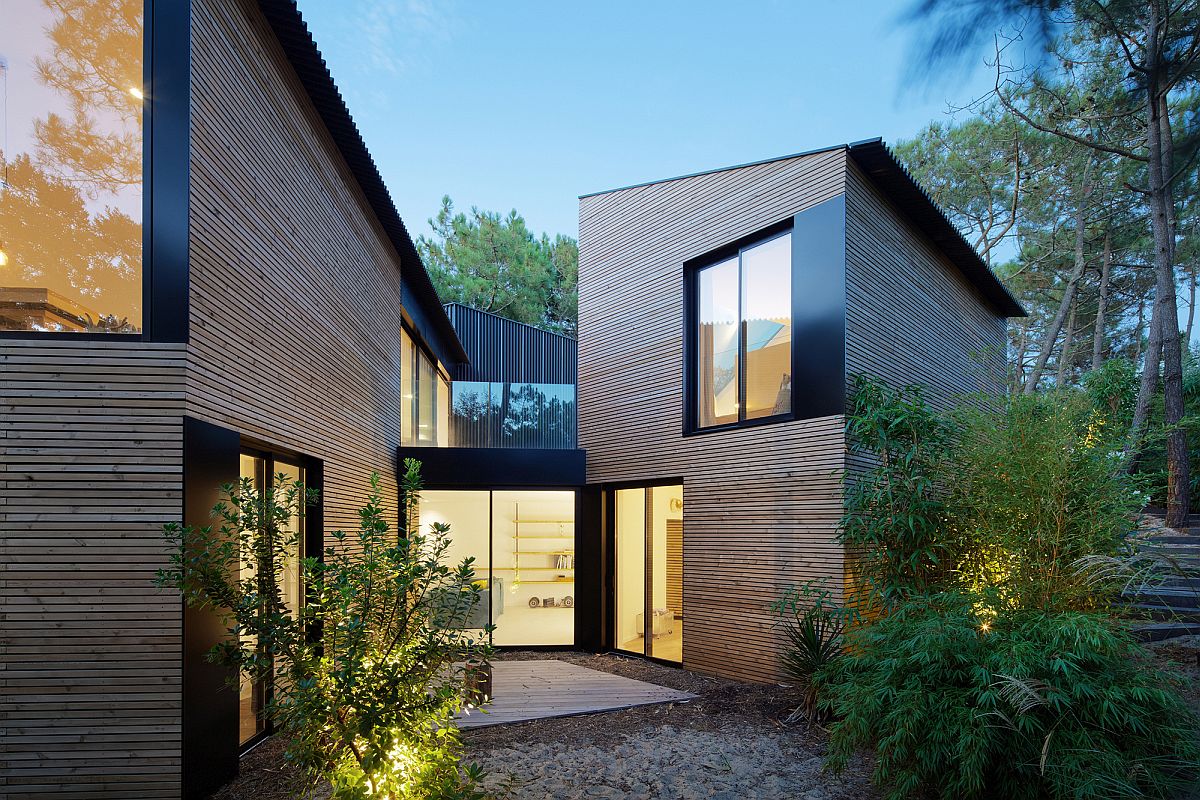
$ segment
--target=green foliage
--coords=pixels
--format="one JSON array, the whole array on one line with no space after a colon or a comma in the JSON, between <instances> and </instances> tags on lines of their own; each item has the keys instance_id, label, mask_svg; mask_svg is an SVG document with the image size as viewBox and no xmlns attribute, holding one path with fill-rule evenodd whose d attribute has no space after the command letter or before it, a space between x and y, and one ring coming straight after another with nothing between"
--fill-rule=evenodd
<instances>
[{"instance_id":1,"label":"green foliage","mask_svg":"<svg viewBox=\"0 0 1200 800\"><path fill-rule=\"evenodd\" d=\"M815 676L844 654L843 636L847 625L857 622L857 613L836 603L831 592L820 582L811 581L788 589L770 608L779 617L775 626L782 628L786 641L783 659L784 674L803 689L802 706L797 710L811 720L820 721L823 716L819 708Z\"/></svg>"},{"instance_id":2,"label":"green foliage","mask_svg":"<svg viewBox=\"0 0 1200 800\"><path fill-rule=\"evenodd\" d=\"M167 535L176 546L170 568L159 573L158 584L180 589L189 606L212 609L224 619L230 637L210 653L211 660L237 670L245 681L270 682L274 692L265 712L289 741L288 758L302 768L314 784L323 777L331 782L335 800L480 797L473 787L482 775L476 766L460 767L463 746L450 717L466 703L464 664L487 659L488 649L463 625L480 599L471 558L453 567L443 563L450 544L447 525L434 525L428 535L403 523L413 519L420 488L419 463L406 460L400 531L390 531L376 475L356 533L334 532L323 559L305 558L302 569L308 600L300 609L288 608L279 590L288 553L296 548L296 533L289 533L289 523L301 510L301 486L280 475L270 490L259 492L249 480L223 488L224 498L214 509L216 527L168 526Z\"/></svg>"},{"instance_id":3,"label":"green foliage","mask_svg":"<svg viewBox=\"0 0 1200 800\"><path fill-rule=\"evenodd\" d=\"M1111 430L1122 431L1127 430L1131 421L1139 385L1139 378L1136 365L1130 359L1120 358L1109 358L1100 367L1089 372L1084 376L1083 385L1091 400L1093 407L1105 416L1105 423Z\"/></svg>"},{"instance_id":4,"label":"green foliage","mask_svg":"<svg viewBox=\"0 0 1200 800\"><path fill-rule=\"evenodd\" d=\"M443 198L441 210L430 222L434 237L418 237L417 246L443 302L457 302L528 324L573 336L576 330L577 302L578 248L574 239L560 235L552 239L544 234L539 239L529 231L523 218L514 209L507 216L472 208L469 214L455 211L449 196Z\"/></svg>"},{"instance_id":5,"label":"green foliage","mask_svg":"<svg viewBox=\"0 0 1200 800\"><path fill-rule=\"evenodd\" d=\"M941 798L1073 798L1168 797L1200 777L1200 749L1197 720L1174 690L1178 678L1155 670L1129 636L1097 612L1007 611L989 622L978 615L969 596L947 593L908 603L873 624L849 632L847 657L830 662L818 677L823 707L840 717L832 730L828 764L840 771L857 748L873 747L877 755L873 777L890 800L912 797L926 790Z\"/></svg>"},{"instance_id":6,"label":"green foliage","mask_svg":"<svg viewBox=\"0 0 1200 800\"><path fill-rule=\"evenodd\" d=\"M853 567L868 593L858 601L867 606L894 605L911 596L928 593L940 580L947 564L943 532L946 512L937 481L946 453L946 432L943 422L928 408L919 386L907 386L897 391L866 375L853 376L846 426L847 437L854 454L866 457L865 468L851 471L846 478L845 512L838 531L838 540L849 548L854 558Z\"/></svg>"},{"instance_id":7,"label":"green foliage","mask_svg":"<svg viewBox=\"0 0 1200 800\"><path fill-rule=\"evenodd\" d=\"M954 434L949 470L939 482L945 486L957 585L973 591L989 591L992 599L1008 607L1054 609L1095 607L1098 587L1079 576L1074 563L1083 556L1117 553L1143 500L1122 467L1120 444L1125 431L1095 409L1089 397L1080 391L1061 390L1050 393L1011 396L1005 399L962 406L949 417Z\"/></svg>"}]
</instances>

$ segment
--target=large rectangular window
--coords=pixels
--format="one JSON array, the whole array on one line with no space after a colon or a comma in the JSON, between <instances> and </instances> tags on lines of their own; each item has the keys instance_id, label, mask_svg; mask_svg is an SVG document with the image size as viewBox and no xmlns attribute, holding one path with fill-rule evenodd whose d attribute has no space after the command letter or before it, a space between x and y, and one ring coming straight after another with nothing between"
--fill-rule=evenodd
<instances>
[{"instance_id":1,"label":"large rectangular window","mask_svg":"<svg viewBox=\"0 0 1200 800\"><path fill-rule=\"evenodd\" d=\"M264 492L281 485L298 482L303 486L306 482L306 470L297 461L281 456L249 450L240 455L240 478L249 483L251 489L260 499ZM302 566L305 533L303 509L297 508L281 526L281 532L289 541L279 575L280 594L289 614L296 614L303 603ZM240 682L239 703L239 741L242 746L247 746L270 731L270 722L263 713L272 689L270 682L251 682L243 678ZM257 568L249 553L243 554L239 578L244 580L253 577ZM254 647L256 640L252 635L242 634L242 642L245 647Z\"/></svg>"},{"instance_id":2,"label":"large rectangular window","mask_svg":"<svg viewBox=\"0 0 1200 800\"><path fill-rule=\"evenodd\" d=\"M695 428L723 427L792 414L792 263L790 231L739 248L736 253L696 270L693 285L694 363L689 366L695 400L692 412Z\"/></svg>"},{"instance_id":3,"label":"large rectangular window","mask_svg":"<svg viewBox=\"0 0 1200 800\"><path fill-rule=\"evenodd\" d=\"M444 445L449 439L449 411L450 395L449 384L435 360L415 342L407 330L401 329L401 387L400 394L401 440L404 445Z\"/></svg>"},{"instance_id":4,"label":"large rectangular window","mask_svg":"<svg viewBox=\"0 0 1200 800\"><path fill-rule=\"evenodd\" d=\"M29 331L134 334L141 332L143 319L142 246L143 173L143 0L85 0L68 4L31 0L0 0L0 107L3 111L4 136L0 139L0 331Z\"/></svg>"},{"instance_id":5,"label":"large rectangular window","mask_svg":"<svg viewBox=\"0 0 1200 800\"><path fill-rule=\"evenodd\" d=\"M456 563L466 556L473 556L476 579L482 590L481 602L467 622L468 627L481 629L489 622L495 626L491 641L497 646L570 645L574 643L575 557L575 492L543 490L481 491L457 490L428 490L421 492L419 517L422 529L427 535L433 522L450 524L448 562Z\"/></svg>"}]
</instances>

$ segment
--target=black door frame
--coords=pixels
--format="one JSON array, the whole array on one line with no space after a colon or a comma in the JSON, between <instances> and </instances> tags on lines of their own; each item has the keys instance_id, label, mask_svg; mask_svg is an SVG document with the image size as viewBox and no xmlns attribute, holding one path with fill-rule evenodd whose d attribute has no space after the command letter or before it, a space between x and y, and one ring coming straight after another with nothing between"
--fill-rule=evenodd
<instances>
[{"instance_id":1,"label":"black door frame","mask_svg":"<svg viewBox=\"0 0 1200 800\"><path fill-rule=\"evenodd\" d=\"M682 666L682 653L680 662L620 649L616 640L615 624L616 618L616 530L615 495L618 490L637 489L649 490L656 487L681 486L686 500L685 480L681 477L607 483L600 486L600 514L604 562L602 588L603 626L602 649L624 655L642 657L660 664L677 667ZM645 541L644 545L643 642L652 644L653 615L649 613L646 598L653 596L653 541L651 533L652 517L652 493L647 490L644 501L644 511Z\"/></svg>"}]
</instances>

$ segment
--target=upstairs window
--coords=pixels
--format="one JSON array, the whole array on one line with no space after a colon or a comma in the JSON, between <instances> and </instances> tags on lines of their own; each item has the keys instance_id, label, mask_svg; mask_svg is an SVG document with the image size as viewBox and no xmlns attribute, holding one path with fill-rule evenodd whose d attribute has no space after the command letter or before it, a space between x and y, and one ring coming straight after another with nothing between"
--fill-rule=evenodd
<instances>
[{"instance_id":1,"label":"upstairs window","mask_svg":"<svg viewBox=\"0 0 1200 800\"><path fill-rule=\"evenodd\" d=\"M118 0L54 3L41 0L1 0L0 5L0 108L5 135L0 138L0 330L106 334L139 334L143 326L142 233L143 187L143 0Z\"/></svg>"},{"instance_id":2,"label":"upstairs window","mask_svg":"<svg viewBox=\"0 0 1200 800\"><path fill-rule=\"evenodd\" d=\"M406 445L443 446L448 445L449 425L448 418L450 394L449 385L434 359L415 343L407 331L402 329L401 340L401 442Z\"/></svg>"},{"instance_id":3,"label":"upstairs window","mask_svg":"<svg viewBox=\"0 0 1200 800\"><path fill-rule=\"evenodd\" d=\"M695 268L690 280L692 362L688 366L691 396L694 400L690 427L695 430L727 427L792 417L792 264L791 231L786 231L727 252L721 259Z\"/></svg>"}]
</instances>

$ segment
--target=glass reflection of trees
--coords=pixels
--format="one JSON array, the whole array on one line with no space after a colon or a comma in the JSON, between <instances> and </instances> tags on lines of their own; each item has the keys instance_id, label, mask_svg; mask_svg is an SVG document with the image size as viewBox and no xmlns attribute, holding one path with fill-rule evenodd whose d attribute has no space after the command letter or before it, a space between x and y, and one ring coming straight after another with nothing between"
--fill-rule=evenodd
<instances>
[{"instance_id":1,"label":"glass reflection of trees","mask_svg":"<svg viewBox=\"0 0 1200 800\"><path fill-rule=\"evenodd\" d=\"M576 447L576 411L575 386L568 384L492 383L482 382L454 382L452 390L452 445L463 447L496 447L568 449Z\"/></svg>"},{"instance_id":2,"label":"glass reflection of trees","mask_svg":"<svg viewBox=\"0 0 1200 800\"><path fill-rule=\"evenodd\" d=\"M142 326L142 234L143 0L1 0L0 5L0 79L9 141L0 141L0 252L0 329L132 333Z\"/></svg>"}]
</instances>

